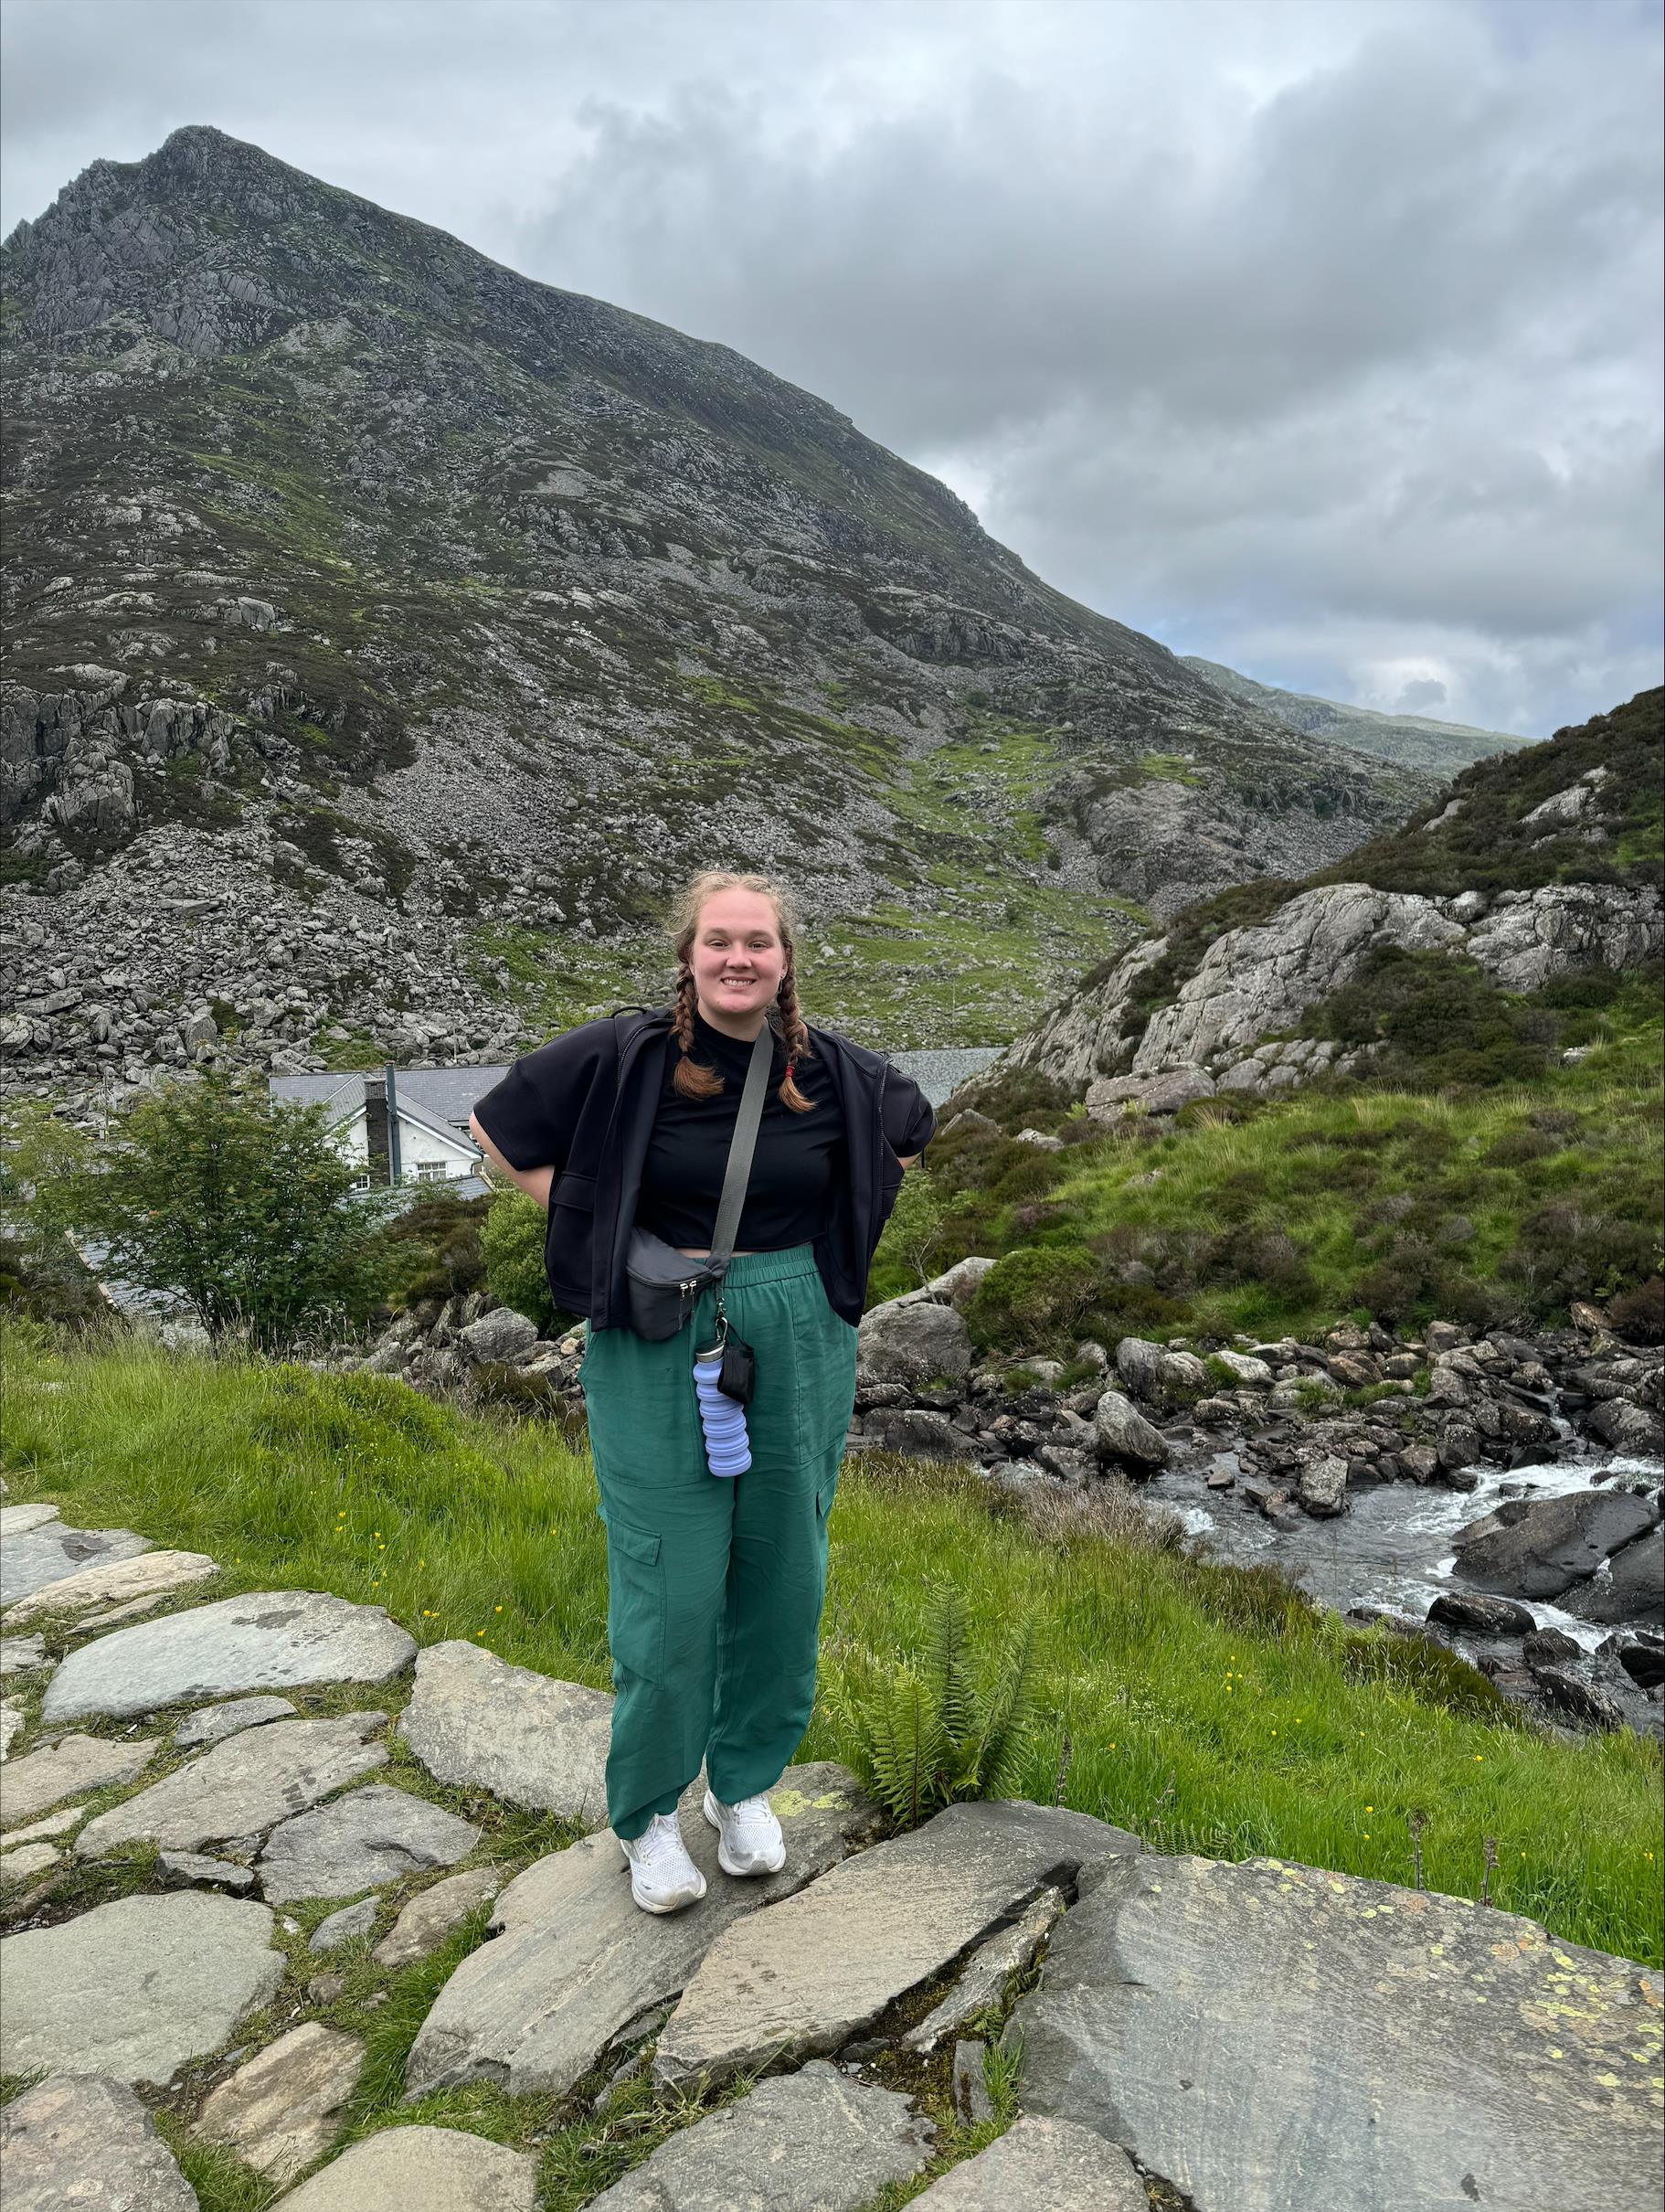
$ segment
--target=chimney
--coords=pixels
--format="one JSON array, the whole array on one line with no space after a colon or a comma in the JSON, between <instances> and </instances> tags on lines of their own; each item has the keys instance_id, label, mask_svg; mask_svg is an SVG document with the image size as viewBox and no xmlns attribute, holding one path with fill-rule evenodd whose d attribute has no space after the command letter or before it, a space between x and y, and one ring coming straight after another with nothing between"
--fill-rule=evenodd
<instances>
[{"instance_id":1,"label":"chimney","mask_svg":"<svg viewBox=\"0 0 1665 2212\"><path fill-rule=\"evenodd\" d=\"M379 1073L365 1078L366 1136L369 1178L373 1186L387 1185L390 1181L389 1127L385 1077Z\"/></svg>"}]
</instances>

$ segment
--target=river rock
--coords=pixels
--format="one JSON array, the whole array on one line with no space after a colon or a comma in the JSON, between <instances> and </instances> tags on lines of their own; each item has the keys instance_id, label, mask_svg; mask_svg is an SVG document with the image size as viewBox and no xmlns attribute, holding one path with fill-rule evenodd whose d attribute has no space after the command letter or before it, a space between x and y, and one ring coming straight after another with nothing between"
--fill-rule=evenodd
<instances>
[{"instance_id":1,"label":"river rock","mask_svg":"<svg viewBox=\"0 0 1665 2212\"><path fill-rule=\"evenodd\" d=\"M10 1828L28 1820L69 1796L135 1778L154 1756L159 1739L147 1737L118 1741L78 1734L0 1766L0 1823Z\"/></svg>"},{"instance_id":2,"label":"river rock","mask_svg":"<svg viewBox=\"0 0 1665 2212\"><path fill-rule=\"evenodd\" d=\"M996 1932L972 1952L956 1983L939 2004L902 2038L903 2047L928 2053L945 2037L958 2031L974 2014L1000 2004L1010 1979L1027 1970L1066 1904L1062 1890L1049 1886L1010 1926Z\"/></svg>"},{"instance_id":3,"label":"river rock","mask_svg":"<svg viewBox=\"0 0 1665 2212\"><path fill-rule=\"evenodd\" d=\"M1123 2152L1100 2134L1066 2120L1023 2114L1002 2136L935 2181L914 2202L930 2212L1149 2212L1150 2205L1142 2182Z\"/></svg>"},{"instance_id":4,"label":"river rock","mask_svg":"<svg viewBox=\"0 0 1665 2212\"><path fill-rule=\"evenodd\" d=\"M1304 1460L1299 1470L1299 1491L1301 1505L1314 1517L1333 1517L1346 1510L1349 1463L1344 1459L1332 1454L1314 1455Z\"/></svg>"},{"instance_id":5,"label":"river rock","mask_svg":"<svg viewBox=\"0 0 1665 2212\"><path fill-rule=\"evenodd\" d=\"M760 2081L748 2095L668 2138L640 2167L593 2199L593 2212L731 2212L748 2205L780 2212L856 2212L887 2184L910 2179L934 2154L934 2131L901 2093L853 2081L826 2062L815 2059L794 2074ZM758 2187L767 2175L767 2196Z\"/></svg>"},{"instance_id":6,"label":"river rock","mask_svg":"<svg viewBox=\"0 0 1665 2212\"><path fill-rule=\"evenodd\" d=\"M1607 1571L1598 1571L1570 1593L1565 1609L1590 1622L1665 1624L1665 1530L1658 1526L1610 1556Z\"/></svg>"},{"instance_id":7,"label":"river rock","mask_svg":"<svg viewBox=\"0 0 1665 2212\"><path fill-rule=\"evenodd\" d=\"M206 2100L193 2131L203 2139L229 2147L244 2163L278 2183L284 2182L317 2159L329 2145L362 2066L364 2047L358 2038L313 2022L305 2022L277 2039L217 2087Z\"/></svg>"},{"instance_id":8,"label":"river rock","mask_svg":"<svg viewBox=\"0 0 1665 2212\"><path fill-rule=\"evenodd\" d=\"M1597 1730L1615 1732L1625 1727L1624 1710L1608 1693L1561 1667L1540 1664L1531 1666L1532 1678L1550 1702L1575 1719Z\"/></svg>"},{"instance_id":9,"label":"river rock","mask_svg":"<svg viewBox=\"0 0 1665 2212\"><path fill-rule=\"evenodd\" d=\"M129 1558L148 1549L148 1539L127 1530L86 1531L71 1528L54 1518L6 1535L0 1550L0 1610L9 1610L16 1601L99 1563Z\"/></svg>"},{"instance_id":10,"label":"river rock","mask_svg":"<svg viewBox=\"0 0 1665 2212\"><path fill-rule=\"evenodd\" d=\"M354 2144L281 2200L282 2212L531 2212L535 2200L536 2161L531 2154L514 2152L475 2134L434 2126L412 2125L385 2129Z\"/></svg>"},{"instance_id":11,"label":"river rock","mask_svg":"<svg viewBox=\"0 0 1665 2212\"><path fill-rule=\"evenodd\" d=\"M1483 1593L1451 1590L1441 1593L1428 1609L1427 1620L1466 1632L1491 1636L1530 1635L1536 1628L1535 1617L1528 1607L1510 1599Z\"/></svg>"},{"instance_id":12,"label":"river rock","mask_svg":"<svg viewBox=\"0 0 1665 2212\"><path fill-rule=\"evenodd\" d=\"M399 1672L416 1652L415 1639L387 1618L385 1609L353 1603L321 1592L248 1593L115 1632L74 1652L59 1667L48 1688L42 1716L48 1722L89 1712L120 1716L150 1711L176 1702L259 1689L280 1689L329 1682L378 1683Z\"/></svg>"},{"instance_id":13,"label":"river rock","mask_svg":"<svg viewBox=\"0 0 1665 2212\"><path fill-rule=\"evenodd\" d=\"M366 1897L330 1913L313 1931L308 1942L309 1954L321 1956L350 1941L368 1935L374 1928L377 1917L378 1902L375 1897Z\"/></svg>"},{"instance_id":14,"label":"river rock","mask_svg":"<svg viewBox=\"0 0 1665 2212\"><path fill-rule=\"evenodd\" d=\"M889 1302L874 1307L864 1315L858 1328L857 1349L858 1367L864 1381L920 1386L940 1377L954 1384L964 1380L971 1366L971 1346L967 1323L955 1306L927 1301L916 1303Z\"/></svg>"},{"instance_id":15,"label":"river rock","mask_svg":"<svg viewBox=\"0 0 1665 2212\"><path fill-rule=\"evenodd\" d=\"M1544 1498L1509 1501L1455 1537L1457 1574L1489 1590L1521 1598L1553 1599L1594 1573L1607 1557L1650 1529L1659 1519L1657 1507L1626 1491L1590 1490Z\"/></svg>"},{"instance_id":16,"label":"river rock","mask_svg":"<svg viewBox=\"0 0 1665 2212\"><path fill-rule=\"evenodd\" d=\"M479 1840L480 1827L407 1791L385 1784L366 1786L276 1827L260 1857L259 1867L262 1894L271 1902L349 1894L451 1864L466 1856Z\"/></svg>"},{"instance_id":17,"label":"river rock","mask_svg":"<svg viewBox=\"0 0 1665 2212\"><path fill-rule=\"evenodd\" d=\"M243 2015L272 1995L283 1976L283 1958L270 1944L272 1915L260 1903L194 1891L120 1898L47 1929L23 1932L0 1941L0 1982L5 1986L7 2067L21 2073L42 2068L110 2076L125 2082L166 2086L182 2066L228 2042Z\"/></svg>"},{"instance_id":18,"label":"river rock","mask_svg":"<svg viewBox=\"0 0 1665 2212\"><path fill-rule=\"evenodd\" d=\"M1117 1460L1148 1469L1165 1465L1170 1456L1169 1445L1159 1430L1141 1415L1123 1393L1108 1389L1098 1398L1094 1417L1094 1445L1099 1458Z\"/></svg>"},{"instance_id":19,"label":"river rock","mask_svg":"<svg viewBox=\"0 0 1665 2212\"><path fill-rule=\"evenodd\" d=\"M48 1584L7 1607L5 1622L10 1630L31 1619L50 1613L81 1613L106 1606L127 1603L140 1598L159 1598L217 1574L217 1564L208 1556L187 1551L160 1550L105 1561Z\"/></svg>"},{"instance_id":20,"label":"river rock","mask_svg":"<svg viewBox=\"0 0 1665 2212\"><path fill-rule=\"evenodd\" d=\"M197 2212L197 2197L156 2132L153 2116L129 2087L110 2079L58 2074L26 2090L0 2112L0 2166L5 2177L5 2212Z\"/></svg>"},{"instance_id":21,"label":"river rock","mask_svg":"<svg viewBox=\"0 0 1665 2212\"><path fill-rule=\"evenodd\" d=\"M174 1730L173 1742L176 1749L208 1747L245 1729L275 1719L292 1717L296 1709L291 1700L276 1696L245 1697L205 1707L187 1715Z\"/></svg>"},{"instance_id":22,"label":"river rock","mask_svg":"<svg viewBox=\"0 0 1665 2212\"><path fill-rule=\"evenodd\" d=\"M1208 1377L1203 1361L1193 1354L1172 1351L1146 1340L1127 1336L1118 1344L1115 1356L1118 1372L1129 1388L1146 1399L1161 1404L1175 1403L1207 1388Z\"/></svg>"},{"instance_id":23,"label":"river rock","mask_svg":"<svg viewBox=\"0 0 1665 2212\"><path fill-rule=\"evenodd\" d=\"M905 1992L943 1969L1043 1886L1072 1880L1084 1863L1138 1846L1137 1839L1081 1813L1013 1801L953 1804L920 1828L861 1854L764 1914L746 1917L717 1938L694 1973L658 2041L653 2071L661 2082L681 2086L704 2076L718 2083L754 2065L796 2060L841 2048Z\"/></svg>"},{"instance_id":24,"label":"river rock","mask_svg":"<svg viewBox=\"0 0 1665 2212\"><path fill-rule=\"evenodd\" d=\"M507 1663L460 1639L428 1646L418 1656L413 1694L398 1724L398 1733L423 1767L440 1781L483 1788L508 1803L534 1810L550 1811L591 1829L606 1824L605 1765L610 1732L612 1696Z\"/></svg>"},{"instance_id":25,"label":"river rock","mask_svg":"<svg viewBox=\"0 0 1665 2212\"><path fill-rule=\"evenodd\" d=\"M45 1664L46 1656L43 1638L38 1634L0 1637L0 1678L15 1674L32 1671Z\"/></svg>"},{"instance_id":26,"label":"river rock","mask_svg":"<svg viewBox=\"0 0 1665 2212\"><path fill-rule=\"evenodd\" d=\"M1269 1389L1274 1387L1276 1379L1274 1370L1265 1360L1234 1350L1220 1350L1212 1356L1227 1369L1238 1387L1257 1389Z\"/></svg>"},{"instance_id":27,"label":"river rock","mask_svg":"<svg viewBox=\"0 0 1665 2212\"><path fill-rule=\"evenodd\" d=\"M371 1953L378 1963L388 1968L398 1968L430 1954L472 1910L497 1894L504 1880L503 1868L488 1865L468 1869L441 1880L417 1894L402 1909L389 1932Z\"/></svg>"},{"instance_id":28,"label":"river rock","mask_svg":"<svg viewBox=\"0 0 1665 2212\"><path fill-rule=\"evenodd\" d=\"M1594 1406L1588 1416L1588 1427L1618 1454L1655 1460L1665 1448L1665 1423L1659 1413L1646 1407L1614 1397Z\"/></svg>"},{"instance_id":29,"label":"river rock","mask_svg":"<svg viewBox=\"0 0 1665 2212\"><path fill-rule=\"evenodd\" d=\"M117 1844L149 1839L166 1848L189 1850L205 1842L254 1837L385 1762L386 1745L365 1739L386 1726L386 1715L364 1712L326 1719L277 1723L238 1735L90 1822L77 1838L76 1851L83 1856L96 1856Z\"/></svg>"},{"instance_id":30,"label":"river rock","mask_svg":"<svg viewBox=\"0 0 1665 2212\"><path fill-rule=\"evenodd\" d=\"M1659 2181L1656 2074L1660 1977L1628 1962L1558 1942L1531 1921L1450 1898L1266 1860L1243 1865L1147 1856L1096 1868L1053 1937L1044 1988L1019 2000L1012 2026L1024 2046L1023 2108L1074 2118L1119 2143L1202 2212L1286 2212L1316 2206L1374 2212L1474 2204L1500 2212L1600 2212L1653 2204Z\"/></svg>"},{"instance_id":31,"label":"river rock","mask_svg":"<svg viewBox=\"0 0 1665 2212\"><path fill-rule=\"evenodd\" d=\"M769 1799L785 1834L789 1861L778 1875L736 1880L717 1867L716 1833L699 1815L704 1783L692 1784L679 1811L684 1840L708 1883L706 1897L689 1911L662 1918L642 1913L633 1903L620 1848L610 1830L590 1835L535 1863L502 1891L492 1919L496 1937L464 1959L444 1986L416 2038L405 2070L410 2095L483 2078L499 2083L513 2095L569 2089L629 2023L683 1991L709 1945L735 1922L800 1888L877 1833L880 1812L845 1769L821 1762L789 1769Z\"/></svg>"}]
</instances>

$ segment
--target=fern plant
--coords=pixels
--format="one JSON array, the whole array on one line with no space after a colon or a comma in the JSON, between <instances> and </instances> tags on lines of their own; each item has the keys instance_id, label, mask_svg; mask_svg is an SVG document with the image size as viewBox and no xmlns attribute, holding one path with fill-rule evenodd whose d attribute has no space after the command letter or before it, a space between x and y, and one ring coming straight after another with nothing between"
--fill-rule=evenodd
<instances>
[{"instance_id":1,"label":"fern plant","mask_svg":"<svg viewBox=\"0 0 1665 2212\"><path fill-rule=\"evenodd\" d=\"M970 1666L969 1610L962 1592L947 1581L934 1588L928 1602L923 1649L917 1662L899 1662L882 1678L856 1687L841 1678L827 1692L826 1704L864 1781L900 1831L916 1827L949 1803L1008 1795L1015 1789L1034 1740L1038 1642L1034 1617L1028 1614L1016 1626L986 1686L980 1687Z\"/></svg>"}]
</instances>

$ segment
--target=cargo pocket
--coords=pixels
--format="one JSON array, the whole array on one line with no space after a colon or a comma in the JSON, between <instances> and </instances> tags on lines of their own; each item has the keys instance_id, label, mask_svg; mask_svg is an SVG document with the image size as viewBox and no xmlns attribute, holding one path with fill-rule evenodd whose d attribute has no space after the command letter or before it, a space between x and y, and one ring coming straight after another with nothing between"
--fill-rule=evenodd
<instances>
[{"instance_id":1,"label":"cargo pocket","mask_svg":"<svg viewBox=\"0 0 1665 2212\"><path fill-rule=\"evenodd\" d=\"M610 1581L609 1641L616 1670L643 1682L658 1686L663 1679L666 1599L660 1536L638 1530L615 1520L609 1523L607 1542Z\"/></svg>"}]
</instances>

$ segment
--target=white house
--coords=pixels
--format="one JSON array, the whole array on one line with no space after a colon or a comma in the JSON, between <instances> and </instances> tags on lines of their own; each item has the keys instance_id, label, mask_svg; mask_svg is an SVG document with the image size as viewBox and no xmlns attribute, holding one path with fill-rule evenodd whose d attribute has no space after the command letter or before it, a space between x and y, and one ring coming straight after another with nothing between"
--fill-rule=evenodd
<instances>
[{"instance_id":1,"label":"white house","mask_svg":"<svg viewBox=\"0 0 1665 2212\"><path fill-rule=\"evenodd\" d=\"M483 1155L466 1127L474 1104L506 1071L497 1067L469 1066L440 1069L389 1069L366 1073L295 1075L270 1079L272 1097L325 1106L331 1133L340 1151L363 1168L360 1187L444 1183L462 1196L481 1195L487 1186L479 1175ZM396 1112L387 1112L390 1084Z\"/></svg>"}]
</instances>

